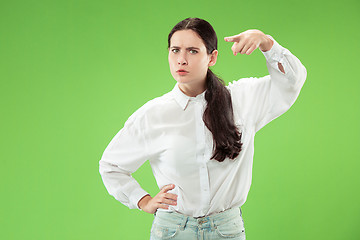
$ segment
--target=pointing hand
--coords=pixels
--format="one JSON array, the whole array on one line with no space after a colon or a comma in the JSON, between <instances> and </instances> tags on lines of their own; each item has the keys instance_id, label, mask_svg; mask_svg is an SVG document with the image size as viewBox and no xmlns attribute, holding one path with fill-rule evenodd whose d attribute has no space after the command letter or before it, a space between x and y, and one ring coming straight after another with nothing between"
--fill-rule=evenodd
<instances>
[{"instance_id":1,"label":"pointing hand","mask_svg":"<svg viewBox=\"0 0 360 240\"><path fill-rule=\"evenodd\" d=\"M238 34L233 36L225 37L224 40L228 42L234 42L233 47L232 45L231 49L236 57L237 53L250 55L253 51L259 47L261 51L266 51L270 49L273 43L273 41L265 35L262 31L255 29L251 29Z\"/></svg>"}]
</instances>

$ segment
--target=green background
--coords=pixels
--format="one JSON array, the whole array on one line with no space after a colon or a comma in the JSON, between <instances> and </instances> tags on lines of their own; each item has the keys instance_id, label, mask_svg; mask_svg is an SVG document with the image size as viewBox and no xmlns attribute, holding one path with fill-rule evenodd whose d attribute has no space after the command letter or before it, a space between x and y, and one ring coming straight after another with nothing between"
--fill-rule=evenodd
<instances>
[{"instance_id":1,"label":"green background","mask_svg":"<svg viewBox=\"0 0 360 240\"><path fill-rule=\"evenodd\" d=\"M108 194L98 171L98 163L105 148L131 114L146 102L171 90L176 82L170 74L167 56L167 35L176 23L188 17L198 17L209 21L217 32L219 57L212 70L227 82L244 77L261 77L268 74L263 54L257 49L250 55L232 55L231 45L222 39L250 29L258 29L273 36L277 42L291 51L306 67L308 75L300 96L289 111L266 126L256 135L252 185L246 202L242 207L247 240L280 239L360 239L359 145L360 81L358 76L359 64L359 39L360 1L239 1L109 1L10 1L0 0L1 155L1 186L0 239L78 240L103 239L149 239L153 215L134 209L130 210ZM154 196L159 191L147 161L134 175L144 189Z\"/></svg>"}]
</instances>

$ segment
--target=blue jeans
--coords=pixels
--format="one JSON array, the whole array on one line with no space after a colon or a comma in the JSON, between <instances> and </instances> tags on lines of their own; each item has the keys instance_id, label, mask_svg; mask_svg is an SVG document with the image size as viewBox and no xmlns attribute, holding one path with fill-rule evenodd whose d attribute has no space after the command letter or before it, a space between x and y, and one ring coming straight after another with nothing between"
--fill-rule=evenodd
<instances>
[{"instance_id":1,"label":"blue jeans","mask_svg":"<svg viewBox=\"0 0 360 240\"><path fill-rule=\"evenodd\" d=\"M244 221L243 223L241 208L237 207L207 216L196 218L175 212L158 211L154 214L154 218L151 230L150 240L170 239L177 240L207 240L222 239L245 240L245 234Z\"/></svg>"}]
</instances>

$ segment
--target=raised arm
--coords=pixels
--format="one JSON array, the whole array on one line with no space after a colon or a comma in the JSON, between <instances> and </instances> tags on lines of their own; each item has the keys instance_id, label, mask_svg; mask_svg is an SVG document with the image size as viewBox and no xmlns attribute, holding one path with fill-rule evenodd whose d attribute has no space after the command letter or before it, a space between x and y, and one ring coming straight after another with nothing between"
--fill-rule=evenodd
<instances>
[{"instance_id":1,"label":"raised arm","mask_svg":"<svg viewBox=\"0 0 360 240\"><path fill-rule=\"evenodd\" d=\"M249 54L258 47L265 57L269 75L259 78L243 78L229 83L228 87L231 92L233 102L236 116L254 127L255 132L259 130L268 123L288 110L293 104L297 98L304 83L307 76L306 69L297 57L292 54L289 50L283 47L275 41L273 37L269 35L265 35L257 30L248 30L246 34L241 34L234 36L229 39L225 38L226 41L235 41L232 48L235 56L237 52Z\"/></svg>"}]
</instances>

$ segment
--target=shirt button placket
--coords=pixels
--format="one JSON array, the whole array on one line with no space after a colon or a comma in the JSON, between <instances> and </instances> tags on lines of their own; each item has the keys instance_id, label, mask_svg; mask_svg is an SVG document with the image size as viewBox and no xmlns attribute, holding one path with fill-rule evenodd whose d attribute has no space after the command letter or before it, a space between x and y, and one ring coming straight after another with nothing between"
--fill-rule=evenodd
<instances>
[{"instance_id":1,"label":"shirt button placket","mask_svg":"<svg viewBox=\"0 0 360 240\"><path fill-rule=\"evenodd\" d=\"M201 201L202 211L203 213L207 212L210 202L209 182L208 171L205 158L205 125L202 118L203 110L204 105L200 102L196 101L196 127L197 145L198 143L197 150L197 164L198 162L200 168L199 170L201 197Z\"/></svg>"}]
</instances>

